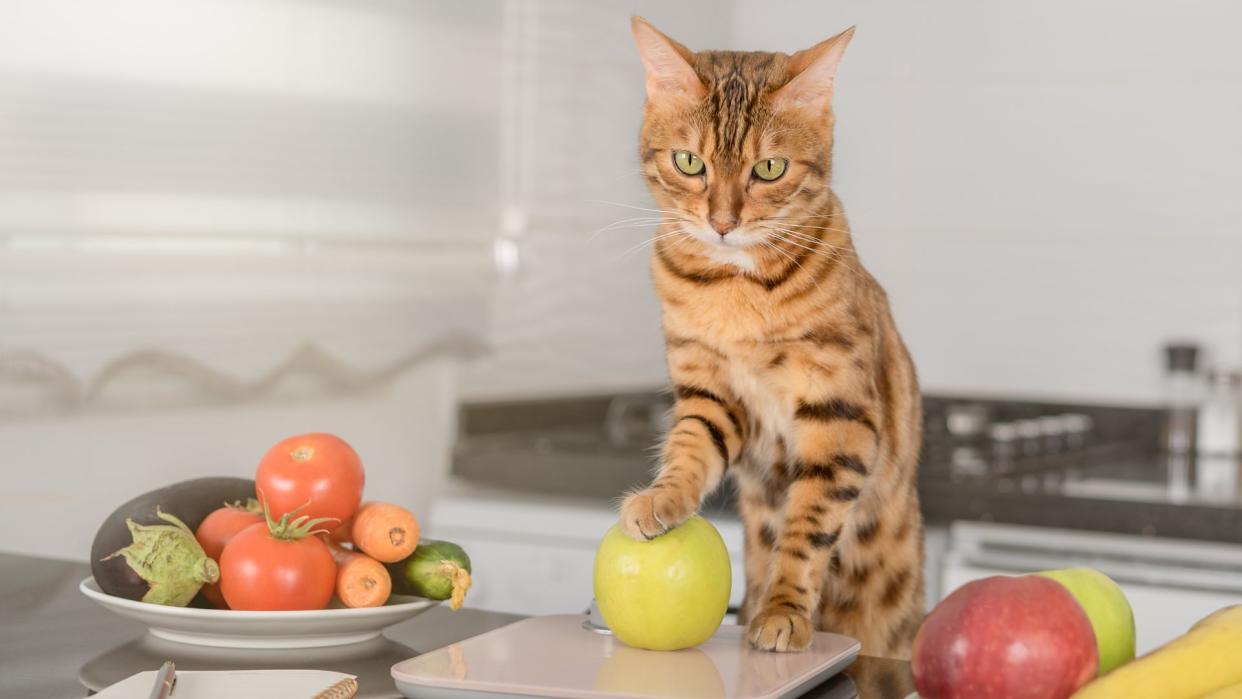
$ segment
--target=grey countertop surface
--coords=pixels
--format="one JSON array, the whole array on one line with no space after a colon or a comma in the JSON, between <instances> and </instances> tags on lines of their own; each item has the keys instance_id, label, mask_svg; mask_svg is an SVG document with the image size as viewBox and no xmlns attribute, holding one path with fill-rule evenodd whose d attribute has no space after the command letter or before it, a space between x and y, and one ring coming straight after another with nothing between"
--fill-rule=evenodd
<instances>
[{"instance_id":1,"label":"grey countertop surface","mask_svg":"<svg viewBox=\"0 0 1242 699\"><path fill-rule=\"evenodd\" d=\"M1159 455L1140 455L1090 460L1089 456L1077 465L1044 467L975 476L957 476L941 464L924 464L919 483L920 500L925 519L934 524L946 524L956 521L976 521L1227 543L1242 543L1242 496L1236 484L1227 490L1210 490L1210 485L1196 485L1195 473L1181 474ZM1242 476L1242 466L1232 461L1226 467Z\"/></svg>"},{"instance_id":2,"label":"grey countertop surface","mask_svg":"<svg viewBox=\"0 0 1242 699\"><path fill-rule=\"evenodd\" d=\"M1159 452L1161 411L1150 409L929 397L925 399L925 444L919 472L919 489L924 519L933 526L966 520L1234 543L1242 541L1242 463L1179 464ZM612 506L618 494L649 483L660 426L652 422L661 405L656 394L636 394L599 398L577 398L467 406L463 412L463 433L453 462L454 475L460 481L523 493L571 496ZM996 421L1011 421L1043 415L1075 412L1089 416L1096 427L1084 446L999 461L984 443L977 464L961 460L962 450L945 431L945 413L950 406L978 405ZM733 505L732 491L726 485L704 503L705 511L731 515Z\"/></svg>"},{"instance_id":3,"label":"grey countertop surface","mask_svg":"<svg viewBox=\"0 0 1242 699\"><path fill-rule=\"evenodd\" d=\"M113 615L81 594L77 585L90 574L87 564L0 553L0 698L83 697L140 671L157 669L165 660L173 659L180 670L300 668L328 669L353 674L360 678L360 697L398 697L389 673L390 666L415 655L488 631L521 618L515 615L469 609L453 612L445 607L434 608L418 617L387 629L384 638L351 646L323 649L231 651L174 644L147 635L142 625Z\"/></svg>"},{"instance_id":4,"label":"grey countertop surface","mask_svg":"<svg viewBox=\"0 0 1242 699\"><path fill-rule=\"evenodd\" d=\"M234 651L194 647L161 641L146 634L143 626L113 615L80 594L78 584L90 573L87 564L0 553L0 697L28 699L83 697L140 671L155 670L169 658L182 670L309 668L334 670L359 676L359 697L399 697L389 673L391 666L408 658L499 627L521 618L514 615L465 608L455 613L442 606L386 630L383 638L370 642L326 649ZM902 699L913 691L908 662L861 656L845 673L808 692L808 697L847 697L855 695L868 699Z\"/></svg>"}]
</instances>

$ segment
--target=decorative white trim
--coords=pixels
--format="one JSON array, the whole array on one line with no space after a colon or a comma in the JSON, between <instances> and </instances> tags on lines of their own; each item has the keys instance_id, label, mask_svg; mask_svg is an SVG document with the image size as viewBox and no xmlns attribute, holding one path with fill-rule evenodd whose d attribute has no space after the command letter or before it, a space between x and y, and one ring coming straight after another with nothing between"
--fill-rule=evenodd
<instances>
[{"instance_id":1,"label":"decorative white trim","mask_svg":"<svg viewBox=\"0 0 1242 699\"><path fill-rule=\"evenodd\" d=\"M318 398L363 392L384 385L415 366L439 357L473 358L487 350L478 337L456 334L423 345L374 370L355 367L312 344L303 345L258 379L245 380L184 353L158 349L135 350L110 362L88 380L79 379L65 364L49 356L31 352L0 353L0 419L141 408L147 409L245 403L281 398L281 386L296 377L298 398ZM152 375L177 382L186 389L172 397L162 392L142 391L138 400L108 400L110 390L136 378L136 383L152 384ZM14 400L5 400L6 387L12 389Z\"/></svg>"},{"instance_id":2,"label":"decorative white trim","mask_svg":"<svg viewBox=\"0 0 1242 699\"><path fill-rule=\"evenodd\" d=\"M256 396L287 394L296 378L298 396L356 389L391 376L426 347L478 348L486 332L491 266L487 246L472 244L449 250L423 245L383 251L340 250L270 255L223 254L219 255L0 251L0 417L122 405L161 405L248 400Z\"/></svg>"}]
</instances>

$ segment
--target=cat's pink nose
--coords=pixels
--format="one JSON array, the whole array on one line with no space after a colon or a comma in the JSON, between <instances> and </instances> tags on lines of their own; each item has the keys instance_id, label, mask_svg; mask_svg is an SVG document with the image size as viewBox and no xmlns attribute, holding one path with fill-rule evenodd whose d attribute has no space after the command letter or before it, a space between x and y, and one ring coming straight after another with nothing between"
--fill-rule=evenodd
<instances>
[{"instance_id":1,"label":"cat's pink nose","mask_svg":"<svg viewBox=\"0 0 1242 699\"><path fill-rule=\"evenodd\" d=\"M721 237L725 236L730 232L738 227L739 223L738 219L732 218L724 219L713 217L708 220L711 226Z\"/></svg>"}]
</instances>

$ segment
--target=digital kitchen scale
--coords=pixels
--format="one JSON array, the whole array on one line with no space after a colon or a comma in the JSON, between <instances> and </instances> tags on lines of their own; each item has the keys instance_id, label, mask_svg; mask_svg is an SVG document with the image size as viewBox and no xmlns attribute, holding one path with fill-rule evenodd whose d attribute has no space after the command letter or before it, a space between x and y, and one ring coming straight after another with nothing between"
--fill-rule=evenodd
<instances>
[{"instance_id":1,"label":"digital kitchen scale","mask_svg":"<svg viewBox=\"0 0 1242 699\"><path fill-rule=\"evenodd\" d=\"M780 699L797 696L824 682L850 664L860 651L860 642L845 636L816 631L810 649L789 654L753 650L746 641L744 626L723 625L711 639L696 647L678 651L654 651L632 648L586 624L587 615L560 615L529 618L394 665L391 672L398 689L410 699L484 699L540 697L606 699L665 697L724 697L732 699ZM842 681L843 697L854 696L852 682Z\"/></svg>"}]
</instances>

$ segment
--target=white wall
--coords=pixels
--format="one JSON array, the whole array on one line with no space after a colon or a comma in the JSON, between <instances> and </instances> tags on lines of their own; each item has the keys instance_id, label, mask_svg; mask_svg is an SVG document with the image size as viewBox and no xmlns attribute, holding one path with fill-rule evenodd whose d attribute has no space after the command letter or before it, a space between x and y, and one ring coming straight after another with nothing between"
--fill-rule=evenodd
<instances>
[{"instance_id":1,"label":"white wall","mask_svg":"<svg viewBox=\"0 0 1242 699\"><path fill-rule=\"evenodd\" d=\"M845 200L864 260L887 286L927 388L1147 401L1159 397L1158 346L1172 335L1202 338L1224 362L1242 362L1242 75L1242 5L1223 0L1193 3L1030 1L998 3L957 0L933 3L799 2L735 4L735 46L773 50L807 45L852 23L860 27L840 72L837 188Z\"/></svg>"},{"instance_id":2,"label":"white wall","mask_svg":"<svg viewBox=\"0 0 1242 699\"><path fill-rule=\"evenodd\" d=\"M1165 3L1034 1L995 3L966 0L933 3L794 0L781 3L733 2L731 25L723 30L698 4L651 7L648 19L694 48L790 50L805 47L853 23L860 26L838 79L838 181L865 262L887 287L928 390L1019 394L1145 402L1160 397L1159 345L1170 336L1200 338L1228 363L1242 363L1242 51L1242 4L1230 2ZM661 384L664 376L645 260L607 266L602 250L570 237L544 240L515 301L500 311L500 357L492 366L522 369L516 374L482 373L466 387L473 397ZM589 81L582 86L600 102L574 133L591 133L591 163L580 174L594 183L637 164L632 149L642 91L636 60L631 61L633 84L613 86L601 97ZM628 26L621 17L587 28L607 51L628 51ZM646 201L634 178L618 188L636 202ZM582 234L607 220L599 214L581 226Z\"/></svg>"},{"instance_id":3,"label":"white wall","mask_svg":"<svg viewBox=\"0 0 1242 699\"><path fill-rule=\"evenodd\" d=\"M492 236L497 213L501 8L497 2L407 3L373 0L334 4L309 0L119 0L105 4L81 0L5 0L0 3L0 201L0 248L73 246L89 235L93 245L125 243L129 248L270 249L293 243L383 246L428 241L440 248Z\"/></svg>"}]
</instances>

